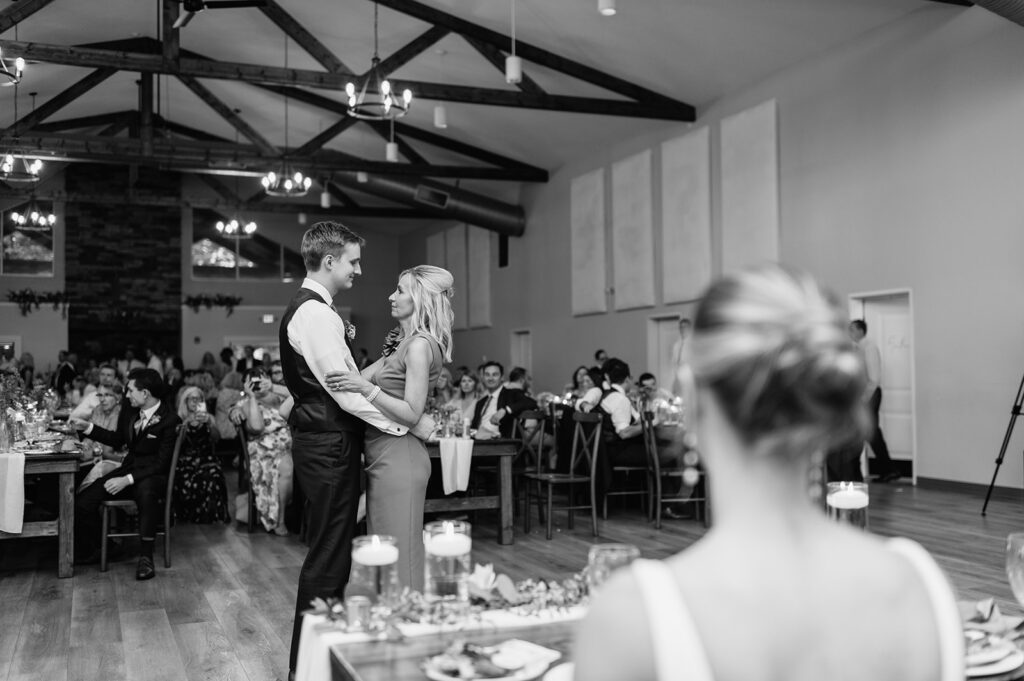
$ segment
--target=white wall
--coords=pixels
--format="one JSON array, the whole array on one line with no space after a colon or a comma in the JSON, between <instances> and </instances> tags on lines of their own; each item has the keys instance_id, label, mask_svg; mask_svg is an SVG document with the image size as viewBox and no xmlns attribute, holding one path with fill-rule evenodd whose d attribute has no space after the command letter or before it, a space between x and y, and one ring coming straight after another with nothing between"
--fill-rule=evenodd
<instances>
[{"instance_id":1,"label":"white wall","mask_svg":"<svg viewBox=\"0 0 1024 681\"><path fill-rule=\"evenodd\" d=\"M0 336L21 336L22 346L17 349L17 357L27 351L33 356L37 373L56 368L58 351L68 349L68 327L67 320L63 318L59 310L54 310L52 305L43 303L38 310L33 308L27 315L22 315L18 306L14 303L0 302Z\"/></svg>"},{"instance_id":2,"label":"white wall","mask_svg":"<svg viewBox=\"0 0 1024 681\"><path fill-rule=\"evenodd\" d=\"M917 389L918 475L987 484L1024 366L1024 311L1017 298L1024 287L1024 71L1024 29L979 8L966 10L938 5L926 8L831 53L793 67L702 112L698 124L711 126L715 271L721 271L720 200L718 193L718 124L720 119L771 98L778 100L782 260L811 270L843 296L850 292L907 287L914 291ZM511 241L509 269L493 269L496 323L492 329L456 334L456 362L474 365L483 354L507 359L511 329L532 328L535 382L539 389L561 386L576 363L591 364L591 352L600 345L642 371L646 344L644 318L688 306L669 306L572 318L570 309L568 182L574 177L648 148L654 150L655 239L660 231L657 146L666 139L686 133L686 125L675 125L653 134L617 143L559 169L547 185L528 188L525 197L528 219L527 235ZM1024 432L1017 433L999 478L1001 485L1020 487Z\"/></svg>"}]
</instances>

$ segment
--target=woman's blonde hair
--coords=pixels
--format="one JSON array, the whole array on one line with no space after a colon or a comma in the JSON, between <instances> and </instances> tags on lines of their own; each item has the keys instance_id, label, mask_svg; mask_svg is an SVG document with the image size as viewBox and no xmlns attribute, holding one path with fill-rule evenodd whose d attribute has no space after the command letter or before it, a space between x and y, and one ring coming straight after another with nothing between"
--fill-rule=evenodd
<instances>
[{"instance_id":1,"label":"woman's blonde hair","mask_svg":"<svg viewBox=\"0 0 1024 681\"><path fill-rule=\"evenodd\" d=\"M409 291L413 304L412 328L414 333L421 332L431 336L440 347L445 362L452 361L452 329L454 316L450 301L453 294L453 275L445 269L429 265L419 265L401 272L400 278L409 275L410 282Z\"/></svg>"},{"instance_id":2,"label":"woman's blonde hair","mask_svg":"<svg viewBox=\"0 0 1024 681\"><path fill-rule=\"evenodd\" d=\"M863 438L867 423L863 402L867 377L861 353L848 334L848 318L836 298L804 272L779 265L763 265L721 279L707 290L696 315L689 363L699 388L709 389L746 444L758 443L768 452L795 459Z\"/></svg>"},{"instance_id":3,"label":"woman's blonde hair","mask_svg":"<svg viewBox=\"0 0 1024 681\"><path fill-rule=\"evenodd\" d=\"M205 402L205 396L200 388L195 386L185 386L180 391L178 397L177 412L179 417L183 420L189 416L189 411L187 407L187 401L189 397L194 396Z\"/></svg>"}]
</instances>

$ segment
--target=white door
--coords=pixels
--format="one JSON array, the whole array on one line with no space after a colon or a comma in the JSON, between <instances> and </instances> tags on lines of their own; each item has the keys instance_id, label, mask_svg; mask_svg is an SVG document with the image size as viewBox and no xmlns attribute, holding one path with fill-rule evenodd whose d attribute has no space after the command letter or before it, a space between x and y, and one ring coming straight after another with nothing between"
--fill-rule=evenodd
<instances>
[{"instance_id":1,"label":"white door","mask_svg":"<svg viewBox=\"0 0 1024 681\"><path fill-rule=\"evenodd\" d=\"M673 363L672 352L673 344L679 339L679 316L656 318L648 320L648 358L647 365L657 378L659 387L672 391L675 381L675 367ZM633 371L637 377L639 372Z\"/></svg>"},{"instance_id":2,"label":"white door","mask_svg":"<svg viewBox=\"0 0 1024 681\"><path fill-rule=\"evenodd\" d=\"M511 341L511 362L508 370L514 367L521 367L527 370L528 374L532 375L532 343L531 332L528 330L517 330L512 332Z\"/></svg>"},{"instance_id":3,"label":"white door","mask_svg":"<svg viewBox=\"0 0 1024 681\"><path fill-rule=\"evenodd\" d=\"M913 330L910 297L907 292L859 297L860 314L868 326L867 336L878 345L881 355L881 375L882 401L880 411L880 423L892 459L913 461L915 455L913 373Z\"/></svg>"}]
</instances>

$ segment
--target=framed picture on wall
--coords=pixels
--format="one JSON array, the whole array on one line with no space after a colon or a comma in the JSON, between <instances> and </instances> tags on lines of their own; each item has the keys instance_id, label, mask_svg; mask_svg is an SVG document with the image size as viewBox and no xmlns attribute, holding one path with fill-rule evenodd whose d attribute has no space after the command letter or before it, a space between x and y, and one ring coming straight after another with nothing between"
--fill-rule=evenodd
<instances>
[{"instance_id":1,"label":"framed picture on wall","mask_svg":"<svg viewBox=\"0 0 1024 681\"><path fill-rule=\"evenodd\" d=\"M44 219L37 219L43 215L49 215L52 207L32 203L15 207L2 215L2 232L0 232L0 275L50 277L54 276L54 225ZM33 213L38 217L33 219Z\"/></svg>"}]
</instances>

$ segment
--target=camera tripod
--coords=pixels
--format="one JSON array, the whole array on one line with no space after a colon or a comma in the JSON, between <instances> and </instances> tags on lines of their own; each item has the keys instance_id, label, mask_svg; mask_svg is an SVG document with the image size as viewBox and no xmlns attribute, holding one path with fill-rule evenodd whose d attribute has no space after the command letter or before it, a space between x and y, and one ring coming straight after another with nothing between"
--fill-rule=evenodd
<instances>
[{"instance_id":1,"label":"camera tripod","mask_svg":"<svg viewBox=\"0 0 1024 681\"><path fill-rule=\"evenodd\" d=\"M993 476L987 491L981 515L985 517L987 508L996 480L1000 467L1004 460L1005 454L1010 442L1016 419L1021 415L1022 403L1022 398L1024 398L1024 376L1022 376L1021 382L1016 395L1015 401L1011 409L1011 414L1007 429L1003 439L999 454L995 462L996 466Z\"/></svg>"}]
</instances>

